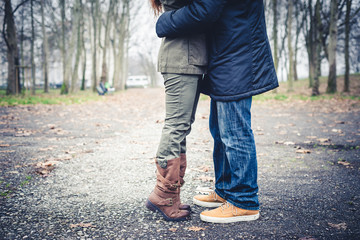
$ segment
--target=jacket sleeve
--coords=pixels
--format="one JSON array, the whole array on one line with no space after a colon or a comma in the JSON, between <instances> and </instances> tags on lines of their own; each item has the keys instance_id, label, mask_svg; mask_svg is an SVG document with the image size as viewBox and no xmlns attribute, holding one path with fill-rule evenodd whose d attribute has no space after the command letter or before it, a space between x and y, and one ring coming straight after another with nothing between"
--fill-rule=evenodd
<instances>
[{"instance_id":1,"label":"jacket sleeve","mask_svg":"<svg viewBox=\"0 0 360 240\"><path fill-rule=\"evenodd\" d=\"M180 9L172 11L168 11L162 14L159 18L156 24L156 32L159 37L175 37L187 35L194 33L198 33L205 30L210 24L214 22L218 19L227 0L193 0L190 4Z\"/></svg>"}]
</instances>

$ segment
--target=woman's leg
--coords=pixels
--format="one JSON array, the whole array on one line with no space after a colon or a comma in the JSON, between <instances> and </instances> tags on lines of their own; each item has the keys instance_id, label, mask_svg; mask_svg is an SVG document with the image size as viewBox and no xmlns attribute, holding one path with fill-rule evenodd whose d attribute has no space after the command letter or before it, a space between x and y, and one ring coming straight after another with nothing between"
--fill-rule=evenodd
<instances>
[{"instance_id":1,"label":"woman's leg","mask_svg":"<svg viewBox=\"0 0 360 240\"><path fill-rule=\"evenodd\" d=\"M181 145L190 129L191 121L191 117L193 110L196 97L198 81L199 75L164 74L166 98L166 117L159 146L156 157L157 175L157 183L154 190L150 195L146 205L149 209L159 211L162 213L166 220L176 220L174 221L184 220L189 215L188 211L179 210L180 204L179 192L180 186L180 163Z\"/></svg>"}]
</instances>

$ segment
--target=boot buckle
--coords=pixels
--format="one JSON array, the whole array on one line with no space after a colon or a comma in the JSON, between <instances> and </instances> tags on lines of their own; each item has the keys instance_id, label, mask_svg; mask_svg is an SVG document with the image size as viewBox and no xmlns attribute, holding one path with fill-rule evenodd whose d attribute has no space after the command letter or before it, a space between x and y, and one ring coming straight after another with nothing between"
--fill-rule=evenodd
<instances>
[{"instance_id":1,"label":"boot buckle","mask_svg":"<svg viewBox=\"0 0 360 240\"><path fill-rule=\"evenodd\" d=\"M169 199L165 199L169 201L170 202L166 205L168 206L172 206L173 204L173 199L171 198L167 198Z\"/></svg>"}]
</instances>

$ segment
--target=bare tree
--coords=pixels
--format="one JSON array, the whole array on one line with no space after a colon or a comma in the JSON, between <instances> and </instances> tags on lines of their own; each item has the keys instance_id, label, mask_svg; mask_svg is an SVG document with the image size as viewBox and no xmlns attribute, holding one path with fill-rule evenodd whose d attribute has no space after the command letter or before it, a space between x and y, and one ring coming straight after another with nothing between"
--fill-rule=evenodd
<instances>
[{"instance_id":1,"label":"bare tree","mask_svg":"<svg viewBox=\"0 0 360 240\"><path fill-rule=\"evenodd\" d=\"M330 32L329 39L328 49L329 69L328 84L327 89L327 93L334 93L337 91L336 74L336 56L337 38L337 34L338 30L337 26L338 12L337 13L338 7L338 1L336 0L331 0L330 21L329 34Z\"/></svg>"},{"instance_id":2,"label":"bare tree","mask_svg":"<svg viewBox=\"0 0 360 240\"><path fill-rule=\"evenodd\" d=\"M287 37L288 41L288 45L289 63L288 82L288 91L293 91L293 75L294 71L293 70L294 66L293 57L292 36L292 30L293 2L294 1L290 0L288 3L288 19L287 23L288 35Z\"/></svg>"},{"instance_id":3,"label":"bare tree","mask_svg":"<svg viewBox=\"0 0 360 240\"><path fill-rule=\"evenodd\" d=\"M33 96L35 94L36 82L35 75L36 75L35 71L36 69L34 57L34 53L35 35L34 18L33 8L34 6L33 0L30 1L31 11L31 69L32 87L32 92Z\"/></svg>"},{"instance_id":4,"label":"bare tree","mask_svg":"<svg viewBox=\"0 0 360 240\"><path fill-rule=\"evenodd\" d=\"M351 28L350 21L350 16L351 10L352 0L346 0L346 8L345 27L345 51L344 49L345 55L345 68L344 87L344 92L349 92L349 77L350 69L349 58L350 60L349 52L350 26Z\"/></svg>"},{"instance_id":5,"label":"bare tree","mask_svg":"<svg viewBox=\"0 0 360 240\"><path fill-rule=\"evenodd\" d=\"M98 41L97 34L99 29L98 25L99 11L99 1L97 0L91 0L91 12L93 28L92 55L92 88L94 92L96 91L97 81L97 51Z\"/></svg>"},{"instance_id":6,"label":"bare tree","mask_svg":"<svg viewBox=\"0 0 360 240\"><path fill-rule=\"evenodd\" d=\"M106 15L105 29L104 38L104 44L102 48L103 52L102 61L102 71L101 80L105 82L108 80L107 60L107 53L109 45L109 37L111 25L111 19L113 16L115 0L110 0L109 7L109 8Z\"/></svg>"},{"instance_id":7,"label":"bare tree","mask_svg":"<svg viewBox=\"0 0 360 240\"><path fill-rule=\"evenodd\" d=\"M127 48L127 43L129 36L130 11L130 0L122 0L120 4L116 8L114 20L114 29L112 43L113 47L114 63L113 86L118 90L125 90L125 83L127 76L127 72L125 63L127 56L128 46Z\"/></svg>"},{"instance_id":8,"label":"bare tree","mask_svg":"<svg viewBox=\"0 0 360 240\"><path fill-rule=\"evenodd\" d=\"M70 91L71 92L73 93L76 89L78 81L78 71L81 54L83 49L82 48L82 41L81 37L82 33L82 15L83 17L82 10L82 4L81 0L75 0L73 15L75 19L74 23L74 29L77 31L73 32L74 35L74 40L75 38L75 32L76 34L76 43L77 43L75 56L74 65L72 72L71 82Z\"/></svg>"},{"instance_id":9,"label":"bare tree","mask_svg":"<svg viewBox=\"0 0 360 240\"><path fill-rule=\"evenodd\" d=\"M17 36L15 23L14 18L14 13L22 3L16 7L14 12L12 8L11 0L5 0L5 10L3 30L3 37L7 47L8 74L7 89L6 94L19 94L21 90L20 79L20 75L17 68L19 65L19 55L17 43ZM5 29L6 26L6 31Z\"/></svg>"},{"instance_id":10,"label":"bare tree","mask_svg":"<svg viewBox=\"0 0 360 240\"><path fill-rule=\"evenodd\" d=\"M273 35L273 52L274 64L276 72L278 71L278 33L278 15L277 4L277 0L272 0L273 18Z\"/></svg>"},{"instance_id":11,"label":"bare tree","mask_svg":"<svg viewBox=\"0 0 360 240\"><path fill-rule=\"evenodd\" d=\"M61 94L67 94L68 92L68 86L66 76L66 64L67 56L65 48L66 48L66 39L65 32L66 34L65 25L66 18L65 13L65 0L59 0L60 4L61 18L61 50L62 62L63 82L61 90Z\"/></svg>"},{"instance_id":12,"label":"bare tree","mask_svg":"<svg viewBox=\"0 0 360 240\"><path fill-rule=\"evenodd\" d=\"M315 50L316 48L315 57L315 64L314 81L312 91L312 96L316 96L320 94L319 89L319 79L321 72L321 48L322 34L321 27L322 29L321 16L321 5L320 0L316 1L315 9L316 29L315 33L316 39Z\"/></svg>"},{"instance_id":13,"label":"bare tree","mask_svg":"<svg viewBox=\"0 0 360 240\"><path fill-rule=\"evenodd\" d=\"M49 84L48 77L48 57L49 53L48 46L47 34L45 28L44 8L44 0L42 0L40 1L41 7L41 24L43 39L43 45L42 43L43 49L43 68L44 86L44 92L47 93L49 92L48 88Z\"/></svg>"}]
</instances>

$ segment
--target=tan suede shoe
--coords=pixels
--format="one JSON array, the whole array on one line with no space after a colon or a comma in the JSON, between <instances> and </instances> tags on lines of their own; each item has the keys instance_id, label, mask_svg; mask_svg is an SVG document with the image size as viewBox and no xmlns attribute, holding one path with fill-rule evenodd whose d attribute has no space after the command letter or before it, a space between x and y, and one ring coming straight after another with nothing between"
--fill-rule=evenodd
<instances>
[{"instance_id":1,"label":"tan suede shoe","mask_svg":"<svg viewBox=\"0 0 360 240\"><path fill-rule=\"evenodd\" d=\"M215 190L207 195L197 195L193 197L193 203L200 206L212 208L221 206L226 200L222 198L215 193Z\"/></svg>"},{"instance_id":2,"label":"tan suede shoe","mask_svg":"<svg viewBox=\"0 0 360 240\"><path fill-rule=\"evenodd\" d=\"M219 223L230 223L244 221L250 221L255 220L259 218L259 210L247 210L239 208L235 206L228 202L225 202L223 205L215 209L208 211L203 211L200 215L201 220L206 222Z\"/></svg>"}]
</instances>

